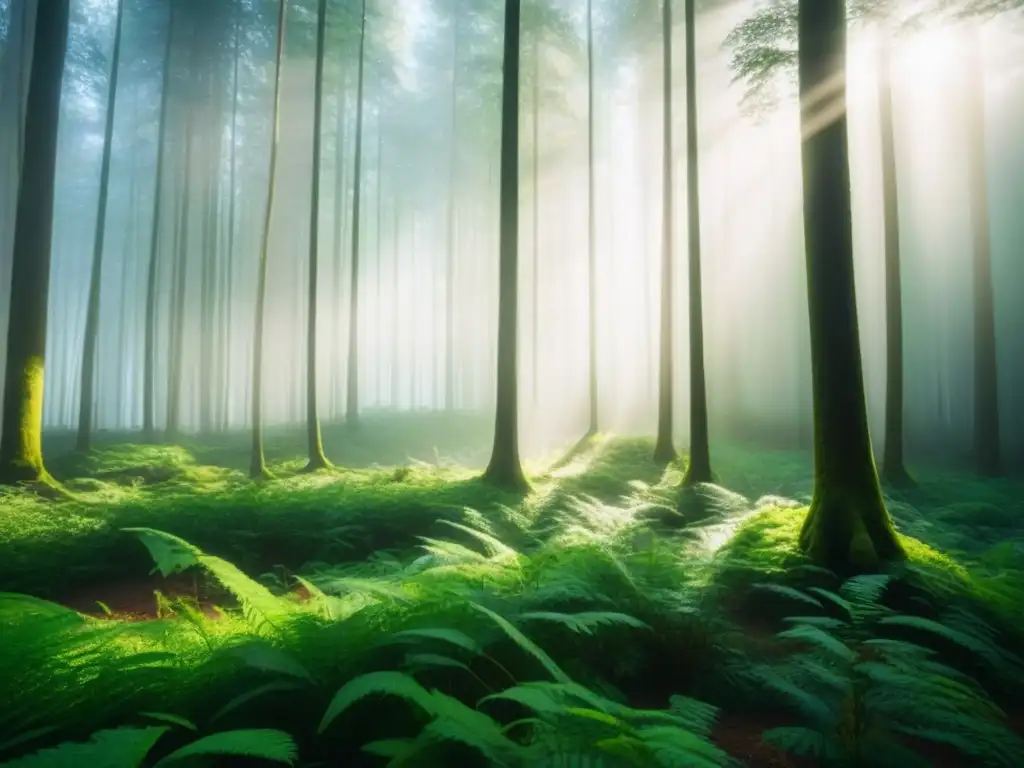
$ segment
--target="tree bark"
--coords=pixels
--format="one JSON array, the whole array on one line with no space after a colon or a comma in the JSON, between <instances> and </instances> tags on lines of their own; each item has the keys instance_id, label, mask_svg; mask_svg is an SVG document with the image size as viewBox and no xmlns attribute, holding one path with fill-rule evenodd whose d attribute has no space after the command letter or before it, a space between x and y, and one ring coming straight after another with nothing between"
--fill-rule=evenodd
<instances>
[{"instance_id":1,"label":"tree bark","mask_svg":"<svg viewBox=\"0 0 1024 768\"><path fill-rule=\"evenodd\" d=\"M84 334L82 362L80 374L80 394L78 428L76 442L76 451L89 452L93 420L96 351L98 338L99 316L103 257L106 229L106 220L114 123L123 22L123 0L118 0L116 25L110 71L108 78L108 95L104 134L104 147L102 156L92 260Z\"/></svg>"},{"instance_id":2,"label":"tree bark","mask_svg":"<svg viewBox=\"0 0 1024 768\"><path fill-rule=\"evenodd\" d=\"M164 164L164 150L167 120L167 109L170 81L170 62L175 21L174 6L171 2L169 10L168 28L162 67L162 84L157 145L157 159L154 185L149 260L147 272L147 286L146 295L143 388L143 434L146 441L155 438L155 399L154 394L155 378L156 329L157 282L160 226Z\"/></svg>"},{"instance_id":3,"label":"tree bark","mask_svg":"<svg viewBox=\"0 0 1024 768\"><path fill-rule=\"evenodd\" d=\"M47 319L59 112L69 21L69 0L52 0L37 10L33 59L26 105L22 177L19 189L15 227L3 400L3 421L0 433L0 484L27 482L47 484L53 482L44 467L42 449L42 426Z\"/></svg>"},{"instance_id":4,"label":"tree bark","mask_svg":"<svg viewBox=\"0 0 1024 768\"><path fill-rule=\"evenodd\" d=\"M262 429L262 380L263 344L269 239L275 193L278 148L280 137L280 104L282 56L284 44L286 0L280 0L278 11L278 24L276 50L273 110L273 125L270 150L268 189L264 213L257 281L252 364L251 412L252 439L250 465L250 476L254 479L264 479L270 476L265 460Z\"/></svg>"},{"instance_id":5,"label":"tree bark","mask_svg":"<svg viewBox=\"0 0 1024 768\"><path fill-rule=\"evenodd\" d=\"M659 389L658 398L658 422L654 460L660 464L667 464L675 458L675 450L673 444L673 345L672 336L673 314L672 310L673 280L673 194L672 79L672 0L663 0L663 151L662 166L663 186L661 291L660 300Z\"/></svg>"},{"instance_id":6,"label":"tree bark","mask_svg":"<svg viewBox=\"0 0 1024 768\"><path fill-rule=\"evenodd\" d=\"M359 269L361 182L364 94L366 16L366 0L362 0L358 72L356 129L355 142L355 160L353 184L352 243L350 272L349 321L346 402L346 421L353 426L358 422L359 410L358 360L359 356L358 335L359 294L358 290Z\"/></svg>"},{"instance_id":7,"label":"tree bark","mask_svg":"<svg viewBox=\"0 0 1024 768\"><path fill-rule=\"evenodd\" d=\"M968 155L970 166L970 209L973 244L974 421L973 450L976 470L981 476L996 477L1003 473L1000 434L996 331L991 262L991 238L986 166L987 158L985 127L984 78L982 31L980 27L974 27L968 58L968 79L966 115L968 132Z\"/></svg>"},{"instance_id":8,"label":"tree bark","mask_svg":"<svg viewBox=\"0 0 1024 768\"><path fill-rule=\"evenodd\" d=\"M588 86L588 226L588 350L589 367L588 382L589 405L587 436L596 435L598 429L598 375L597 316L596 312L597 294L596 236L594 137L594 82L592 0L587 0L587 52Z\"/></svg>"},{"instance_id":9,"label":"tree bark","mask_svg":"<svg viewBox=\"0 0 1024 768\"><path fill-rule=\"evenodd\" d=\"M799 544L812 559L836 571L865 566L904 555L882 497L870 442L862 367L855 290L845 85L846 51L846 0L800 0L798 17L799 71L801 109L804 225L811 341L812 389L814 412L814 490L811 506L800 533Z\"/></svg>"},{"instance_id":10,"label":"tree bark","mask_svg":"<svg viewBox=\"0 0 1024 768\"><path fill-rule=\"evenodd\" d=\"M520 0L506 0L505 7L501 137L500 228L497 377L494 439L490 460L483 476L484 480L500 487L523 491L529 487L521 466L518 439L518 272L519 119Z\"/></svg>"},{"instance_id":11,"label":"tree bark","mask_svg":"<svg viewBox=\"0 0 1024 768\"><path fill-rule=\"evenodd\" d=\"M687 487L713 481L709 445L708 413L704 351L699 184L699 144L697 110L697 92L695 0L685 0L684 8L686 35L686 65L687 183L689 314L690 394L690 456L683 483Z\"/></svg>"},{"instance_id":12,"label":"tree bark","mask_svg":"<svg viewBox=\"0 0 1024 768\"><path fill-rule=\"evenodd\" d=\"M317 321L320 187L321 143L323 102L323 79L327 0L319 0L318 9L312 156L312 166L308 290L306 397L307 446L308 454L307 471L313 471L327 467L329 463L324 453L317 404L316 327Z\"/></svg>"},{"instance_id":13,"label":"tree bark","mask_svg":"<svg viewBox=\"0 0 1024 768\"><path fill-rule=\"evenodd\" d=\"M890 42L887 29L881 29L880 34L878 68L878 91L881 137L882 188L885 252L886 341L886 365L885 436L882 469L882 476L887 483L898 486L908 485L911 481L904 462L904 387L902 285L901 270L900 223L892 93Z\"/></svg>"}]
</instances>

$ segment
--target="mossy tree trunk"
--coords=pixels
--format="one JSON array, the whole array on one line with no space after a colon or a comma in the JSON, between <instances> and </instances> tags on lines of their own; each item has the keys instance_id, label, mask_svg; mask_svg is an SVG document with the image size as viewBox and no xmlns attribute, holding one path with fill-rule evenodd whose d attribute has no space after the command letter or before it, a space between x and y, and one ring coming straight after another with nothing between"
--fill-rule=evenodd
<instances>
[{"instance_id":1,"label":"mossy tree trunk","mask_svg":"<svg viewBox=\"0 0 1024 768\"><path fill-rule=\"evenodd\" d=\"M281 71L285 32L286 0L280 0L278 11L278 23L275 64L274 94L267 197L264 212L257 280L252 363L251 410L252 439L250 465L250 476L254 479L263 479L269 476L264 453L262 426L262 388L263 344L269 240L274 200L278 150L280 138L280 111Z\"/></svg>"},{"instance_id":2,"label":"mossy tree trunk","mask_svg":"<svg viewBox=\"0 0 1024 768\"><path fill-rule=\"evenodd\" d=\"M991 262L991 241L986 162L984 79L982 30L977 25L971 32L972 36L968 58L968 78L966 114L968 133L968 154L970 173L970 207L973 247L974 419L973 450L976 470L980 475L994 477L1002 474L1001 442L999 416L996 331Z\"/></svg>"},{"instance_id":3,"label":"mossy tree trunk","mask_svg":"<svg viewBox=\"0 0 1024 768\"><path fill-rule=\"evenodd\" d=\"M688 240L690 394L690 456L683 483L686 487L713 481L710 457L703 326L700 216L699 193L699 172L696 53L695 48L695 0L685 0L686 61L687 189Z\"/></svg>"},{"instance_id":4,"label":"mossy tree trunk","mask_svg":"<svg viewBox=\"0 0 1024 768\"><path fill-rule=\"evenodd\" d=\"M855 290L845 86L846 46L846 0L800 0L798 16L798 62L801 109L804 225L811 345L814 422L814 489L812 503L798 539L803 550L816 561L837 571L899 557L903 552L882 497L870 441L862 367Z\"/></svg>"},{"instance_id":5,"label":"mossy tree trunk","mask_svg":"<svg viewBox=\"0 0 1024 768\"><path fill-rule=\"evenodd\" d=\"M660 464L667 464L675 458L675 450L673 444L673 345L672 334L673 314L672 309L673 263L673 158L672 61L672 0L663 0L663 154L662 163L663 199L662 226L663 231L660 297L660 322L657 436L653 459Z\"/></svg>"},{"instance_id":6,"label":"mossy tree trunk","mask_svg":"<svg viewBox=\"0 0 1024 768\"><path fill-rule=\"evenodd\" d=\"M881 136L882 190L885 250L886 344L886 365L885 438L882 467L882 476L890 485L903 486L911 482L904 460L904 369L902 292L898 179L896 161L891 76L891 58L889 30L883 27L880 32L878 67L879 107Z\"/></svg>"},{"instance_id":7,"label":"mossy tree trunk","mask_svg":"<svg viewBox=\"0 0 1024 768\"><path fill-rule=\"evenodd\" d=\"M597 296L596 235L594 133L594 70L592 0L587 0L587 82L588 86L587 129L588 154L587 158L588 244L588 387L589 403L587 436L596 435L599 426L598 417L598 377L597 316L596 312Z\"/></svg>"},{"instance_id":8,"label":"mossy tree trunk","mask_svg":"<svg viewBox=\"0 0 1024 768\"><path fill-rule=\"evenodd\" d=\"M110 71L108 77L108 93L104 133L104 146L102 155L91 271L89 284L80 375L80 398L76 450L80 452L87 452L90 448L93 419L96 352L97 348L103 258L106 230L106 219L118 77L123 25L124 0L118 0L116 15L116 25Z\"/></svg>"},{"instance_id":9,"label":"mossy tree trunk","mask_svg":"<svg viewBox=\"0 0 1024 768\"><path fill-rule=\"evenodd\" d=\"M489 463L483 475L484 480L498 486L514 490L525 490L529 487L520 462L518 431L518 207L519 181L519 82L520 0L505 0L501 138L499 289L497 348L497 372L494 442Z\"/></svg>"},{"instance_id":10,"label":"mossy tree trunk","mask_svg":"<svg viewBox=\"0 0 1024 768\"><path fill-rule=\"evenodd\" d=\"M352 226L350 273L348 348L346 372L346 421L353 425L359 421L359 375L358 364L359 352L358 337L359 293L358 289L359 279L361 185L364 97L366 17L366 0L362 0L358 60L356 126L354 154Z\"/></svg>"},{"instance_id":11,"label":"mossy tree trunk","mask_svg":"<svg viewBox=\"0 0 1024 768\"><path fill-rule=\"evenodd\" d=\"M306 409L308 462L306 466L307 472L327 467L329 463L324 453L317 407L317 363L316 343L318 276L321 140L323 105L323 79L327 0L319 0L318 6L312 156L311 205L310 221L308 293L307 304L307 340Z\"/></svg>"},{"instance_id":12,"label":"mossy tree trunk","mask_svg":"<svg viewBox=\"0 0 1024 768\"><path fill-rule=\"evenodd\" d=\"M167 110L170 81L170 63L175 19L174 6L170 3L168 26L162 66L162 85L158 128L156 168L154 183L152 220L151 225L149 260L147 271L147 278L144 338L143 402L143 437L151 442L155 437L155 392L156 321L159 241L163 194L164 155L167 119Z\"/></svg>"},{"instance_id":13,"label":"mossy tree trunk","mask_svg":"<svg viewBox=\"0 0 1024 768\"><path fill-rule=\"evenodd\" d=\"M34 35L34 55L30 73L26 107L21 182L19 187L15 227L3 403L3 422L0 434L0 484L23 482L50 483L50 478L44 467L41 441L43 408L45 355L59 110L68 34L69 0L52 0L38 7Z\"/></svg>"}]
</instances>

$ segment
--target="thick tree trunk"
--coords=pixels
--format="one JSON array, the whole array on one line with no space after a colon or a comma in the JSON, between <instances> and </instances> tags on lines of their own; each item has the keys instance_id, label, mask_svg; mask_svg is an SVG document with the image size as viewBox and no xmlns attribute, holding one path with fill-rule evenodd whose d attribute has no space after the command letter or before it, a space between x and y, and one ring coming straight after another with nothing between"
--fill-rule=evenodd
<instances>
[{"instance_id":1,"label":"thick tree trunk","mask_svg":"<svg viewBox=\"0 0 1024 768\"><path fill-rule=\"evenodd\" d=\"M710 456L704 349L699 189L699 166L697 104L697 78L695 40L695 0L685 0L684 8L686 33L686 65L687 187L689 314L690 392L690 456L683 483L687 487L713 481Z\"/></svg>"},{"instance_id":2,"label":"thick tree trunk","mask_svg":"<svg viewBox=\"0 0 1024 768\"><path fill-rule=\"evenodd\" d=\"M170 62L174 29L174 5L170 4L169 20L162 67L162 84L157 145L157 158L154 185L149 260L147 271L143 384L143 434L145 439L152 440L155 436L155 399L154 395L155 379L157 285L161 207L163 195L164 149L167 123L167 109L170 81Z\"/></svg>"},{"instance_id":3,"label":"thick tree trunk","mask_svg":"<svg viewBox=\"0 0 1024 768\"><path fill-rule=\"evenodd\" d=\"M11 484L23 481L47 483L51 481L44 467L41 441L44 387L44 369L59 110L68 33L69 0L52 0L37 10L33 60L26 106L22 180L19 188L15 228L3 401L3 421L0 436L0 483Z\"/></svg>"},{"instance_id":4,"label":"thick tree trunk","mask_svg":"<svg viewBox=\"0 0 1024 768\"><path fill-rule=\"evenodd\" d=\"M313 132L311 198L307 311L306 419L308 462L305 470L312 471L326 467L330 464L324 453L317 407L317 378L316 329L317 321L320 187L321 145L323 102L323 79L327 0L319 0L318 9Z\"/></svg>"},{"instance_id":5,"label":"thick tree trunk","mask_svg":"<svg viewBox=\"0 0 1024 768\"><path fill-rule=\"evenodd\" d=\"M663 0L663 151L662 166L663 186L661 291L660 300L659 386L658 401L658 422L654 460L660 464L667 464L675 458L673 442L673 343L672 338L673 314L672 310L673 278L673 194L672 79L672 23L671 0Z\"/></svg>"},{"instance_id":6,"label":"thick tree trunk","mask_svg":"<svg viewBox=\"0 0 1024 768\"><path fill-rule=\"evenodd\" d=\"M845 87L846 45L846 4L844 0L799 0L799 73L801 105L804 222L811 343L814 415L814 491L811 506L799 537L802 549L816 561L837 571L902 556L903 552L882 498L869 435L856 306Z\"/></svg>"},{"instance_id":7,"label":"thick tree trunk","mask_svg":"<svg viewBox=\"0 0 1024 768\"><path fill-rule=\"evenodd\" d=\"M104 147L102 156L92 261L85 323L80 381L80 399L76 451L83 452L89 451L93 420L96 351L98 338L99 318L103 255L106 231L106 216L108 197L117 86L123 24L123 0L118 0L116 27L110 71L108 77L108 93L104 135Z\"/></svg>"},{"instance_id":8,"label":"thick tree trunk","mask_svg":"<svg viewBox=\"0 0 1024 768\"><path fill-rule=\"evenodd\" d=\"M882 475L886 482L898 486L906 485L911 481L904 464L904 393L902 291L900 238L900 223L891 77L891 63L889 31L883 28L880 32L878 71L878 89L881 138L882 188L885 251L886 341L886 377L885 432Z\"/></svg>"},{"instance_id":9,"label":"thick tree trunk","mask_svg":"<svg viewBox=\"0 0 1024 768\"><path fill-rule=\"evenodd\" d=\"M974 27L968 62L968 103L965 110L968 128L968 155L970 166L970 206L973 243L974 423L973 448L976 470L981 476L995 477L1003 474L999 417L997 355L994 301L991 264L991 242L987 179L987 156L985 132L984 75L981 27Z\"/></svg>"},{"instance_id":10,"label":"thick tree trunk","mask_svg":"<svg viewBox=\"0 0 1024 768\"><path fill-rule=\"evenodd\" d=\"M250 464L250 476L254 479L265 479L270 475L265 461L262 428L262 381L263 343L269 240L274 199L278 149L280 137L280 108L281 70L285 31L286 0L280 0L278 11L278 24L276 48L273 111L273 125L270 150L268 188L263 220L257 282L252 363L251 412L252 442Z\"/></svg>"},{"instance_id":11,"label":"thick tree trunk","mask_svg":"<svg viewBox=\"0 0 1024 768\"><path fill-rule=\"evenodd\" d=\"M525 490L529 487L520 462L518 435L518 261L519 119L520 0L506 0L505 8L501 143L499 289L497 349L497 376L494 439L491 457L483 476L485 480L498 486L516 490Z\"/></svg>"},{"instance_id":12,"label":"thick tree trunk","mask_svg":"<svg viewBox=\"0 0 1024 768\"><path fill-rule=\"evenodd\" d=\"M356 129L355 142L355 162L353 184L352 241L350 271L349 320L346 402L346 422L354 425L359 419L359 392L358 371L359 348L358 344L359 322L359 253L361 224L360 220L362 147L363 129L366 18L366 0L362 1L358 71Z\"/></svg>"}]
</instances>

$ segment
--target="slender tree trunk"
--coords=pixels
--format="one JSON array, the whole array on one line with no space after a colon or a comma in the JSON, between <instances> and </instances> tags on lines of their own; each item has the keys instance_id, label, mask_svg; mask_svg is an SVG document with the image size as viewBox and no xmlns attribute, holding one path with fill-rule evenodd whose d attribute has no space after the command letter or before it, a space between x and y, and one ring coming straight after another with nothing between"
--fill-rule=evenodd
<instances>
[{"instance_id":1,"label":"slender tree trunk","mask_svg":"<svg viewBox=\"0 0 1024 768\"><path fill-rule=\"evenodd\" d=\"M862 368L855 290L845 85L846 53L846 0L800 0L798 20L803 179L803 194L814 411L814 491L811 506L800 534L800 546L816 561L836 571L902 556L903 552L882 498L870 441Z\"/></svg>"},{"instance_id":2,"label":"slender tree trunk","mask_svg":"<svg viewBox=\"0 0 1024 768\"><path fill-rule=\"evenodd\" d=\"M987 154L985 132L984 76L982 29L977 25L972 31L971 47L968 60L968 103L965 110L968 128L968 154L970 166L970 205L973 245L974 420L973 448L976 470L982 476L995 477L1003 474L999 415L996 331L991 261L991 242L987 179Z\"/></svg>"},{"instance_id":3,"label":"slender tree trunk","mask_svg":"<svg viewBox=\"0 0 1024 768\"><path fill-rule=\"evenodd\" d=\"M447 215L447 259L445 271L445 342L444 406L446 411L452 411L455 406L455 299L456 221L458 143L458 121L457 117L459 74L460 31L458 2L455 0L452 9L453 37L452 54L452 80L450 110L451 140L449 150L449 195Z\"/></svg>"},{"instance_id":4,"label":"slender tree trunk","mask_svg":"<svg viewBox=\"0 0 1024 768\"><path fill-rule=\"evenodd\" d=\"M11 484L23 481L48 484L52 482L44 467L42 451L42 428L45 355L59 110L68 34L69 0L52 0L37 10L33 58L25 114L25 133L21 184L19 188L15 228L3 401L3 421L0 433L0 483Z\"/></svg>"},{"instance_id":5,"label":"slender tree trunk","mask_svg":"<svg viewBox=\"0 0 1024 768\"><path fill-rule=\"evenodd\" d=\"M262 427L262 375L263 343L269 240L274 199L278 149L280 134L280 108L281 70L285 31L286 0L280 0L278 10L278 24L276 50L273 110L273 125L270 150L268 187L263 223L257 281L252 369L251 408L252 438L250 474L253 479L263 479L269 476L264 454Z\"/></svg>"},{"instance_id":6,"label":"slender tree trunk","mask_svg":"<svg viewBox=\"0 0 1024 768\"><path fill-rule=\"evenodd\" d=\"M358 421L359 409L358 361L359 357L358 336L359 295L358 288L359 279L360 213L362 179L361 174L363 128L366 18L366 0L362 0L358 72L355 148L355 161L353 186L352 239L349 308L349 336L347 370L346 421L353 425Z\"/></svg>"},{"instance_id":7,"label":"slender tree trunk","mask_svg":"<svg viewBox=\"0 0 1024 768\"><path fill-rule=\"evenodd\" d=\"M695 41L695 0L685 0L687 102L686 107L687 139L687 191L689 280L690 408L690 457L684 480L684 486L713 482L709 445L708 414L704 352L699 187L699 144L697 112L697 79Z\"/></svg>"},{"instance_id":8,"label":"slender tree trunk","mask_svg":"<svg viewBox=\"0 0 1024 768\"><path fill-rule=\"evenodd\" d=\"M594 137L594 82L592 0L587 0L587 56L588 78L588 256L588 303L589 415L587 435L592 436L598 432L598 402L597 316L596 312L597 298L596 231Z\"/></svg>"},{"instance_id":9,"label":"slender tree trunk","mask_svg":"<svg viewBox=\"0 0 1024 768\"><path fill-rule=\"evenodd\" d=\"M174 29L174 5L170 3L169 20L162 67L162 84L157 146L157 159L154 185L149 260L147 271L143 384L143 435L147 441L155 438L155 400L154 396L155 376L157 287L160 226L164 164L164 150L167 120L167 109L170 80L170 62Z\"/></svg>"},{"instance_id":10,"label":"slender tree trunk","mask_svg":"<svg viewBox=\"0 0 1024 768\"><path fill-rule=\"evenodd\" d=\"M209 73L211 93L212 110L207 128L209 132L206 143L206 175L203 205L202 240L202 259L200 309L201 331L199 341L200 360L199 375L199 424L201 433L208 434L213 429L214 359L213 343L216 336L214 324L216 316L213 303L217 295L217 243L216 232L218 185L220 174L220 117L219 90L216 86L214 72Z\"/></svg>"},{"instance_id":11,"label":"slender tree trunk","mask_svg":"<svg viewBox=\"0 0 1024 768\"><path fill-rule=\"evenodd\" d=\"M192 159L194 140L194 107L190 104L187 108L184 158L181 218L179 224L179 237L176 270L176 283L174 287L171 317L172 329L172 343L170 353L166 423L166 436L172 439L180 434L180 411L184 366L185 305L190 244L190 223L191 201L189 197L192 177ZM195 64L195 49L191 60Z\"/></svg>"},{"instance_id":12,"label":"slender tree trunk","mask_svg":"<svg viewBox=\"0 0 1024 768\"><path fill-rule=\"evenodd\" d=\"M895 485L906 485L911 481L904 464L904 381L901 259L900 244L900 224L891 78L891 64L889 30L883 28L880 32L878 70L878 91L881 137L882 188L885 243L886 347L887 366L885 414L885 432L882 475L886 482Z\"/></svg>"},{"instance_id":13,"label":"slender tree trunk","mask_svg":"<svg viewBox=\"0 0 1024 768\"><path fill-rule=\"evenodd\" d=\"M373 307L374 321L374 383L375 405L379 407L382 389L383 359L380 353L381 330L381 282L383 249L382 245L383 193L383 128L381 106L378 105L377 115L376 184L375 224L376 228L375 244L376 254L374 269L375 302ZM381 80L378 85L384 85Z\"/></svg>"},{"instance_id":14,"label":"slender tree trunk","mask_svg":"<svg viewBox=\"0 0 1024 768\"><path fill-rule=\"evenodd\" d=\"M673 342L672 338L673 316L672 308L673 282L673 194L672 79L672 25L671 0L663 0L663 156L662 160L663 200L662 225L663 230L660 311L659 387L658 422L654 460L660 464L667 464L675 458L673 442Z\"/></svg>"},{"instance_id":15,"label":"slender tree trunk","mask_svg":"<svg viewBox=\"0 0 1024 768\"><path fill-rule=\"evenodd\" d=\"M306 413L308 462L305 470L312 471L326 467L329 463L324 453L317 407L316 325L317 315L319 251L319 228L322 120L323 106L323 79L327 0L319 0L318 9L314 107L313 146L309 254L309 276L307 307L308 314L307 323Z\"/></svg>"},{"instance_id":16,"label":"slender tree trunk","mask_svg":"<svg viewBox=\"0 0 1024 768\"><path fill-rule=\"evenodd\" d=\"M122 427L123 420L132 423L134 398L130 380L126 381L126 375L129 371L126 361L132 357L129 340L129 305L134 309L135 301L129 302L129 297L135 297L134 285L130 284L135 271L133 268L137 244L138 204L137 187L138 165L137 141L139 125L138 97L136 92L133 104L131 163L129 187L129 210L122 250L121 279L121 290L122 294L118 327L118 347L120 354L118 365L118 385L116 389L116 406L118 410L115 426Z\"/></svg>"},{"instance_id":17,"label":"slender tree trunk","mask_svg":"<svg viewBox=\"0 0 1024 768\"><path fill-rule=\"evenodd\" d=\"M399 409L399 374L400 362L399 353L400 347L399 316L400 278L399 262L400 254L400 203L397 193L393 203L393 219L392 226L393 248L392 271L392 343L391 382L391 393L390 400L392 407Z\"/></svg>"},{"instance_id":18,"label":"slender tree trunk","mask_svg":"<svg viewBox=\"0 0 1024 768\"><path fill-rule=\"evenodd\" d=\"M533 300L531 330L531 401L535 406L538 400L540 372L539 360L540 296L540 279L539 275L540 255L539 237L540 227L539 183L540 169L540 92L539 81L541 49L539 34L533 50L532 116L532 182L533 188L532 203L533 207L532 216L532 296Z\"/></svg>"},{"instance_id":19,"label":"slender tree trunk","mask_svg":"<svg viewBox=\"0 0 1024 768\"><path fill-rule=\"evenodd\" d=\"M118 74L123 24L123 0L118 0L116 27L110 72L108 76L108 94L97 213L85 325L80 383L80 403L76 450L80 452L87 452L90 448L90 441L93 424L93 408L95 404L94 388L96 375L95 365L98 334L103 255L106 230L106 214L108 197Z\"/></svg>"},{"instance_id":20,"label":"slender tree trunk","mask_svg":"<svg viewBox=\"0 0 1024 768\"><path fill-rule=\"evenodd\" d=\"M345 171L344 161L345 155L345 109L347 78L348 73L346 69L342 76L342 86L338 96L336 127L335 168L333 235L332 245L333 249L333 300L335 308L333 313L335 337L340 339L343 313L337 308L342 305L343 288L342 284L343 268L343 242ZM337 415L340 396L340 377L339 372L342 362L337 345L332 345L332 401L332 414Z\"/></svg>"},{"instance_id":21,"label":"slender tree trunk","mask_svg":"<svg viewBox=\"0 0 1024 768\"><path fill-rule=\"evenodd\" d=\"M518 432L518 258L519 120L520 0L506 0L505 8L501 137L500 228L497 376L494 439L491 457L483 476L485 480L498 486L523 491L529 487L520 463Z\"/></svg>"},{"instance_id":22,"label":"slender tree trunk","mask_svg":"<svg viewBox=\"0 0 1024 768\"><path fill-rule=\"evenodd\" d=\"M225 287L226 315L224 336L225 340L225 370L223 396L224 420L224 429L230 428L231 419L231 401L233 360L233 329L234 309L233 305L236 226L236 203L237 191L236 182L237 164L236 160L237 124L239 97L239 78L241 11L241 3L236 5L234 26L232 87L232 105L229 156L229 189Z\"/></svg>"}]
</instances>

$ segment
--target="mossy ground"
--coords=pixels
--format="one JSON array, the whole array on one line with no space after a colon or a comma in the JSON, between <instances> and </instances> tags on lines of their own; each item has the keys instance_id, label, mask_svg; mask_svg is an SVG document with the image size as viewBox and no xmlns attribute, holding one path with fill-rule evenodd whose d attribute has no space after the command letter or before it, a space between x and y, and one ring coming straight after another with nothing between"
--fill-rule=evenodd
<instances>
[{"instance_id":1,"label":"mossy ground","mask_svg":"<svg viewBox=\"0 0 1024 768\"><path fill-rule=\"evenodd\" d=\"M78 618L41 602L5 597L0 605L0 633L6 646L0 673L19 699L0 704L0 743L46 725L57 729L1 756L117 725L146 722L140 712L170 712L207 725L281 728L296 736L308 764L319 758L369 766L358 745L412 726L387 703L370 705L322 737L313 732L333 692L353 675L401 661L385 640L401 629L455 626L476 637L486 623L465 606L476 600L507 616L532 611L613 611L633 616L652 629L642 632L614 626L591 636L535 621L524 628L573 678L600 690L607 685L636 706L665 707L671 693L692 695L736 711L744 708L729 672L735 654L761 653L787 606L751 596L751 585L768 582L800 587L821 583L821 573L801 558L795 546L811 488L810 457L798 452L751 451L728 445L714 451L722 485L693 489L690 506L680 504L681 465L654 466L652 440L596 435L565 461L527 465L533 490L526 496L503 493L476 480L486 455L487 425L471 416L367 417L357 429L324 425L326 453L339 467L304 475L302 429L268 433L268 455L278 479L258 485L246 479L246 434L169 446L125 444L121 435L102 436L91 455L58 457L49 465L75 498L56 503L8 490L0 501L0 590L63 601L72 592L103 602L110 585L140 583L168 591L160 581L144 581L153 561L129 528L153 528L179 536L286 595L295 588L290 574L302 574L332 601L329 620L294 596L281 599L297 609L276 624L272 640L316 681L279 689L235 713L214 717L236 695L282 679L267 676L274 666L241 663L233 647L265 632L232 610L231 595L208 586L206 597L227 607L203 619L180 600L160 603L165 619L140 623ZM977 603L999 633L1024 635L1019 605L1024 593L1024 484L936 474L914 467L920 485L888 499L911 562L896 579ZM506 641L489 652L501 665L471 666L486 686L498 686L502 667L516 679L536 679L538 667ZM722 745L753 766L764 756L756 736L746 746ZM447 523L487 529L494 539L481 539ZM449 674L434 682L472 697Z\"/></svg>"}]
</instances>

